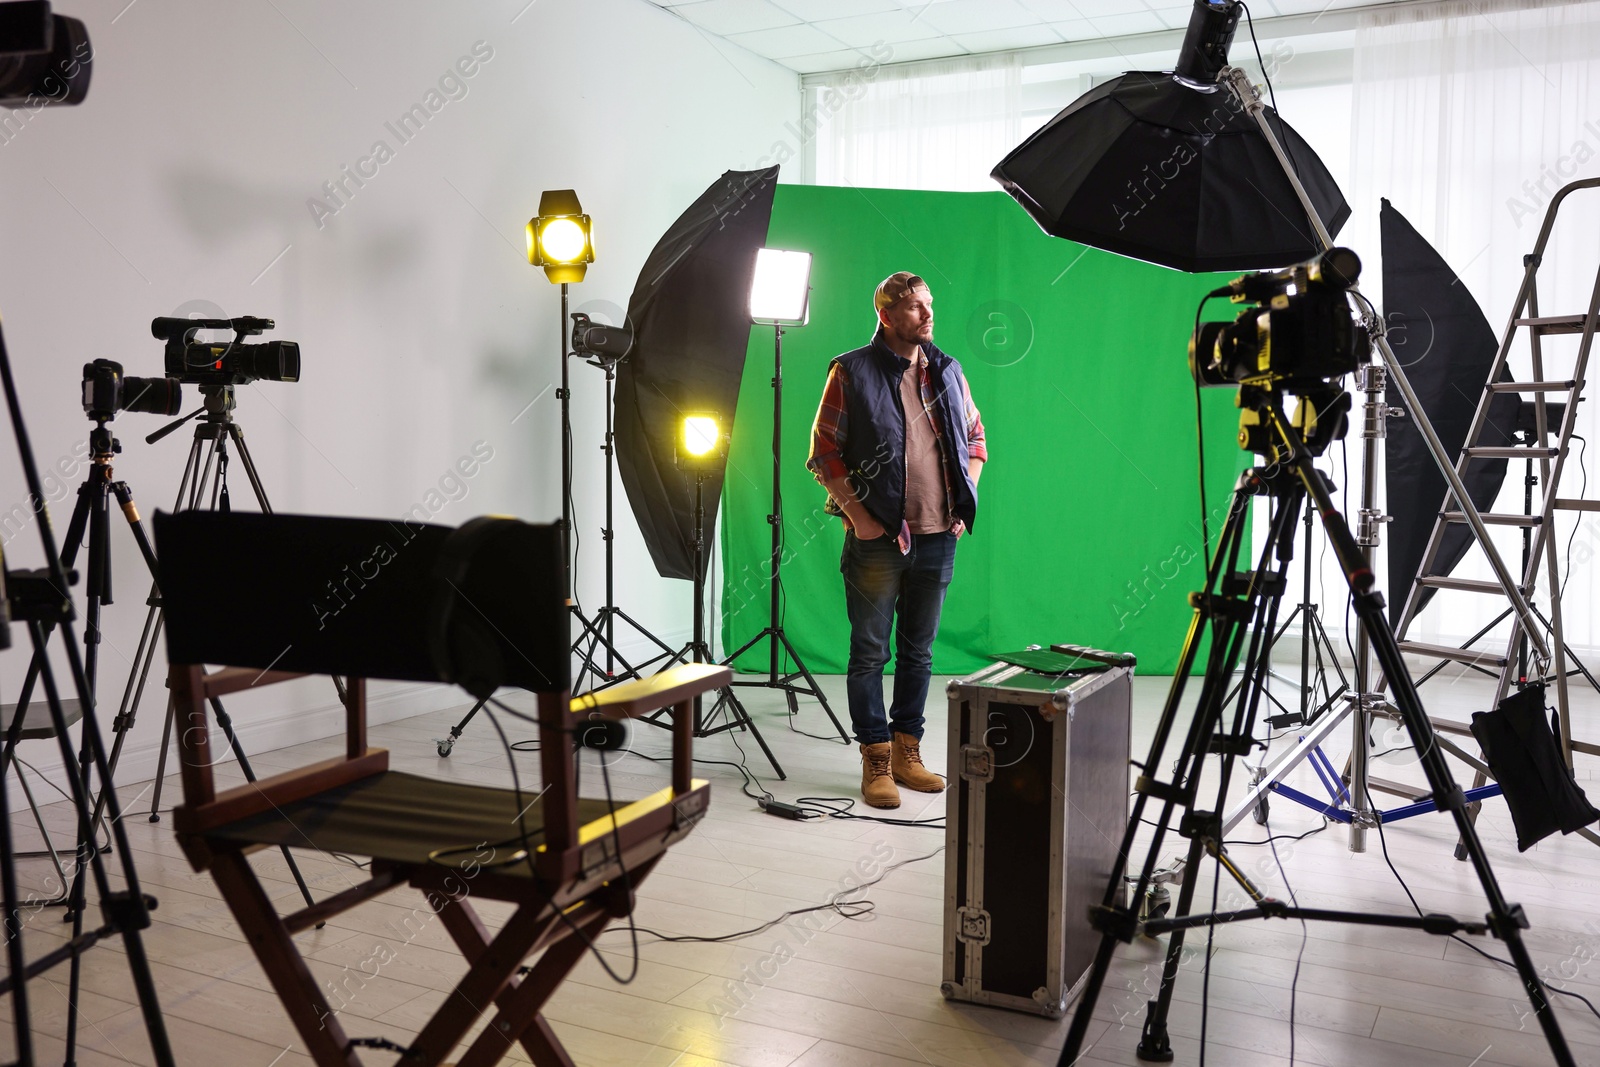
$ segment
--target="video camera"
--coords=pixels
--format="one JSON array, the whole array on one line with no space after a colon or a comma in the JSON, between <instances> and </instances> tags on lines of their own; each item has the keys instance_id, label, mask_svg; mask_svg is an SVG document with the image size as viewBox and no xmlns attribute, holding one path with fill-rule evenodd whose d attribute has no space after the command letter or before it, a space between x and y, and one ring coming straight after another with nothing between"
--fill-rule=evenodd
<instances>
[{"instance_id":1,"label":"video camera","mask_svg":"<svg viewBox=\"0 0 1600 1067\"><path fill-rule=\"evenodd\" d=\"M225 386L249 384L259 380L286 382L298 382L300 371L300 354L297 342L279 340L252 344L243 344L243 338L276 328L272 319L245 316L228 319L200 319L161 317L154 319L151 326L153 336L165 341L165 370L167 375L183 382L203 386ZM220 345L194 341L195 334L201 329L234 331L233 341Z\"/></svg>"},{"instance_id":2,"label":"video camera","mask_svg":"<svg viewBox=\"0 0 1600 1067\"><path fill-rule=\"evenodd\" d=\"M1370 355L1370 335L1351 308L1349 296L1362 268L1358 256L1347 248L1334 248L1307 261L1282 270L1245 275L1207 295L1255 305L1241 312L1233 322L1202 322L1190 340L1190 370L1200 386L1251 386L1300 394L1355 371Z\"/></svg>"},{"instance_id":3,"label":"video camera","mask_svg":"<svg viewBox=\"0 0 1600 1067\"><path fill-rule=\"evenodd\" d=\"M86 98L92 73L93 50L85 24L79 19L53 14L48 0L20 0L0 4L0 107L36 109L50 104L77 105Z\"/></svg>"},{"instance_id":4,"label":"video camera","mask_svg":"<svg viewBox=\"0 0 1600 1067\"><path fill-rule=\"evenodd\" d=\"M83 366L83 406L86 414L97 422L111 420L116 413L123 410L163 415L177 415L181 406L181 383L174 377L151 378L124 376L122 364L106 359L97 359Z\"/></svg>"}]
</instances>

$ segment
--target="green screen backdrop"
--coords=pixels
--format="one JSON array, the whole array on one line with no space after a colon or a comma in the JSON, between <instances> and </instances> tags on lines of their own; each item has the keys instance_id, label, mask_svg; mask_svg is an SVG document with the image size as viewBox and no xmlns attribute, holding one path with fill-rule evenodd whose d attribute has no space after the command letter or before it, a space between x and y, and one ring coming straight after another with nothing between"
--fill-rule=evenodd
<instances>
[{"instance_id":1,"label":"green screen backdrop","mask_svg":"<svg viewBox=\"0 0 1600 1067\"><path fill-rule=\"evenodd\" d=\"M810 324L783 333L784 629L813 673L845 672L849 632L839 567L842 521L823 512L825 493L804 465L817 406L831 358L869 342L876 324L871 295L879 280L900 269L923 275L933 295L935 343L962 363L986 429L991 457L982 474L975 530L961 542L934 652L935 673L962 675L985 665L988 655L1036 643L1069 642L1137 654L1141 672L1171 672L1191 614L1185 596L1203 582L1194 393L1186 358L1197 301L1223 277L1187 275L1044 235L1007 195L781 185L777 191L767 245L813 253ZM722 513L722 647L731 652L766 627L769 614L773 329L753 327L733 431ZM1249 459L1236 445L1235 390L1203 390L1211 537L1215 538L1235 477ZM735 664L743 672L766 673L769 642L763 641Z\"/></svg>"}]
</instances>

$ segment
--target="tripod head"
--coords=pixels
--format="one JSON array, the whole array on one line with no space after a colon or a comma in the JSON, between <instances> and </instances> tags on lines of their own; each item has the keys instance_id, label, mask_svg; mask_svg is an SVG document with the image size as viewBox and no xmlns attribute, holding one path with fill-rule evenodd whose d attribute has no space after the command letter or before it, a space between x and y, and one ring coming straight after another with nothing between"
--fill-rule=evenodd
<instances>
[{"instance_id":1,"label":"tripod head","mask_svg":"<svg viewBox=\"0 0 1600 1067\"><path fill-rule=\"evenodd\" d=\"M1339 380L1311 387L1302 384L1293 417L1290 421L1307 453L1313 457L1321 456L1330 444L1347 436L1352 399ZM1241 448L1263 456L1270 462L1277 463L1293 459L1272 426L1272 411L1283 411L1285 394L1282 389L1246 385L1240 387L1238 403L1241 410L1238 440Z\"/></svg>"},{"instance_id":2,"label":"tripod head","mask_svg":"<svg viewBox=\"0 0 1600 1067\"><path fill-rule=\"evenodd\" d=\"M204 415L206 425L219 426L234 424L232 413L236 406L235 386L231 384L200 385L204 406L177 419L145 437L147 444L154 444L187 423ZM203 426L197 429L197 435L206 432Z\"/></svg>"}]
</instances>

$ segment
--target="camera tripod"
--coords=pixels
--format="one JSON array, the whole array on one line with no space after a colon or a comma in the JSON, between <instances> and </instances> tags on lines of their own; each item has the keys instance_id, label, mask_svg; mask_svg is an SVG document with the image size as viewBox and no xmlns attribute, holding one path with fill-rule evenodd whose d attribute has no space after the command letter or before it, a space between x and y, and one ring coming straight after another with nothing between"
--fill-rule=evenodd
<instances>
[{"instance_id":1,"label":"camera tripod","mask_svg":"<svg viewBox=\"0 0 1600 1067\"><path fill-rule=\"evenodd\" d=\"M115 739L109 761L110 772L114 773L125 740L134 723L162 629L158 565L126 482L114 481L111 463L120 446L102 421L91 434L91 472L82 486L64 543L63 558L71 563L88 531L87 654L89 685L94 689L93 663L98 641L99 604L112 602L110 562L109 494L117 498L152 576L147 615L113 728ZM201 417L177 495L175 511L207 506L226 511L230 505L227 486L228 442L231 438L262 512L271 510L238 424L232 418L236 398L233 385L200 386L205 405L146 437L152 444L195 418ZM175 709L169 698L149 817L150 822L158 822L161 796ZM209 702L247 781L256 782L256 775L220 699ZM291 853L282 849L287 866L308 905L315 902Z\"/></svg>"},{"instance_id":2,"label":"camera tripod","mask_svg":"<svg viewBox=\"0 0 1600 1067\"><path fill-rule=\"evenodd\" d=\"M64 962L69 962L70 990L65 1040L65 1062L74 1062L81 955L87 948L120 936L154 1061L160 1067L172 1067L174 1061L142 939L156 901L142 891L126 835L83 659L71 628L74 617L68 573L56 545L37 468L22 416L8 353L0 333L0 377L31 503L37 509L39 533L47 565L43 573L5 571L6 597L13 619L26 623L37 669L35 680L42 688L69 785L79 836L79 856L71 900L75 910L73 938L29 963L23 951L22 923L4 775L0 773L0 903L4 917L7 969L0 981L0 996L10 995L17 1064L32 1067L34 1056L27 982ZM74 754L54 671L45 652L49 629L61 630L63 650L82 711L82 752ZM119 857L123 889L112 888L100 848L96 847L88 770L91 766L100 782L99 802ZM101 923L92 929L83 929L83 885L86 867L98 889ZM24 708L20 703L7 733L15 741ZM0 627L0 647L9 647L9 632Z\"/></svg>"},{"instance_id":3,"label":"camera tripod","mask_svg":"<svg viewBox=\"0 0 1600 1067\"><path fill-rule=\"evenodd\" d=\"M1130 942L1137 936L1171 933L1158 994L1149 1004L1137 1055L1144 1060L1166 1062L1173 1058L1167 1023L1187 929L1258 918L1330 921L1420 930L1434 935L1491 934L1504 941L1557 1065L1575 1064L1520 932L1529 925L1521 907L1505 900L1468 813L1468 801L1446 764L1384 611L1384 602L1358 543L1335 506L1328 484L1311 460L1341 433L1350 397L1335 385L1307 390L1293 424L1283 415L1281 390L1241 387L1242 441L1272 462L1242 472L1202 590L1190 598L1196 609L1137 785L1132 810L1102 904L1091 909L1090 922L1102 937L1058 1063L1065 1067L1077 1062L1118 941ZM1438 914L1407 916L1298 907L1265 896L1226 855L1220 817L1235 761L1254 748L1253 729L1267 670L1265 648L1274 629L1294 545L1294 525L1308 498L1318 512L1379 664L1390 680L1395 704L1419 754L1434 808L1450 813L1490 908L1485 920L1469 921ZM1186 879L1171 915L1142 921L1138 906L1152 886L1162 843L1180 808L1177 833L1189 839ZM1248 908L1191 913L1199 863L1210 853L1250 899ZM1169 739L1177 726L1183 692L1209 627L1210 644L1201 690L1170 782L1157 780ZM1267 497L1273 506L1268 541L1254 570L1237 570L1249 531L1250 498ZM1126 903L1123 877L1149 802L1162 806L1133 893L1134 907ZM1196 807L1205 755L1222 757L1215 803L1210 811ZM1242 653L1247 682L1238 689L1230 722L1224 722L1230 679Z\"/></svg>"}]
</instances>

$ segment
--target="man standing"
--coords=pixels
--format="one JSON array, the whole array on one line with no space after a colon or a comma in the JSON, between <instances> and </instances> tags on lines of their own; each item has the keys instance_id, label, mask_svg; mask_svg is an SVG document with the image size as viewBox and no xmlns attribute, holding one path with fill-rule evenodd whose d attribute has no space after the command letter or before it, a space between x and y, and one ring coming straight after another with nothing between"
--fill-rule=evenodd
<instances>
[{"instance_id":1,"label":"man standing","mask_svg":"<svg viewBox=\"0 0 1600 1067\"><path fill-rule=\"evenodd\" d=\"M828 511L842 516L847 527L841 563L851 635L847 681L848 705L863 760L862 794L869 805L886 809L900 806L897 782L919 792L941 792L945 781L923 765L919 749L931 671L931 652L960 534L972 528L977 502L976 485L987 456L983 426L958 362L933 345L932 293L922 278L902 270L882 281L873 295L879 325L870 344L834 358L814 426L808 467L829 493ZM891 706L885 711L882 680L894 629L896 666Z\"/></svg>"}]
</instances>

